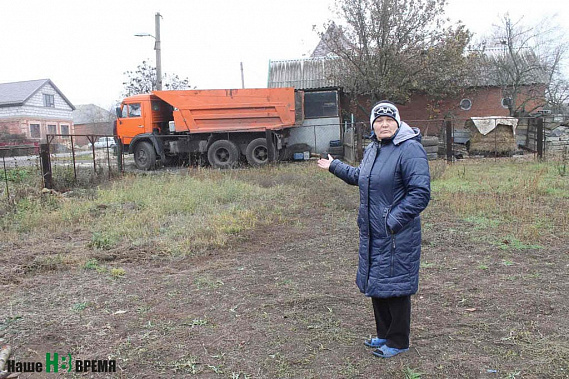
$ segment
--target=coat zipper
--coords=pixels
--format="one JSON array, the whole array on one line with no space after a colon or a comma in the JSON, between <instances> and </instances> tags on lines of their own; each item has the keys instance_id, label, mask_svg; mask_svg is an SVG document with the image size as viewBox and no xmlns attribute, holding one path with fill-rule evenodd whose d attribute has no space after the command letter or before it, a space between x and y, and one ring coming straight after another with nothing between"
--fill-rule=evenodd
<instances>
[{"instance_id":1,"label":"coat zipper","mask_svg":"<svg viewBox=\"0 0 569 379\"><path fill-rule=\"evenodd\" d=\"M370 168L369 173L367 179L367 184L368 192L366 208L367 210L367 222L368 234L367 249L368 257L367 275L365 283L365 290L367 294L367 288L369 280L371 268L371 235L370 231L371 231L369 211L369 192L371 176L371 171L373 168L373 163ZM379 154L380 147L376 150L376 155L374 158L374 164ZM369 162L369 155L367 159Z\"/></svg>"},{"instance_id":2,"label":"coat zipper","mask_svg":"<svg viewBox=\"0 0 569 379\"><path fill-rule=\"evenodd\" d=\"M393 277L394 263L394 256L396 248L395 235L396 234L391 233L392 240L391 259L390 273L390 277Z\"/></svg>"}]
</instances>

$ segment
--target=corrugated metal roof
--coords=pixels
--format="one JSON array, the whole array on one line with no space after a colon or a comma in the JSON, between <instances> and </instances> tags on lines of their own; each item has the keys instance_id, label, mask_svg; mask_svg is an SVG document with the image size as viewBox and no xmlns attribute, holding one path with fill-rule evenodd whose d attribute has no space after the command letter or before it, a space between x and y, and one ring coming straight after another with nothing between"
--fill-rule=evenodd
<instances>
[{"instance_id":1,"label":"corrugated metal roof","mask_svg":"<svg viewBox=\"0 0 569 379\"><path fill-rule=\"evenodd\" d=\"M292 87L299 89L311 89L335 87L339 87L339 81L335 80L332 75L334 66L338 63L337 58L321 57L316 58L276 61L270 61L269 66L268 88Z\"/></svg>"}]
</instances>

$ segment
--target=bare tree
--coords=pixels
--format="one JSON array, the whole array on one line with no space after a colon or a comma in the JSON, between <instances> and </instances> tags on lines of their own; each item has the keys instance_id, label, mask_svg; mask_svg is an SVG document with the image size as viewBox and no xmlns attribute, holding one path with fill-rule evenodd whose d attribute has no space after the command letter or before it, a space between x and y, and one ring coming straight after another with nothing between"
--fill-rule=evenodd
<instances>
[{"instance_id":1,"label":"bare tree","mask_svg":"<svg viewBox=\"0 0 569 379\"><path fill-rule=\"evenodd\" d=\"M128 71L124 73L127 77L127 80L122 84L125 86L123 95L124 97L139 94L149 93L152 91L156 90L157 75L155 66L151 66L147 61L143 61L137 68L135 71ZM162 79L164 89L169 90L176 90L189 89L190 87L188 78L181 78L175 74L170 75L165 73Z\"/></svg>"},{"instance_id":2,"label":"bare tree","mask_svg":"<svg viewBox=\"0 0 569 379\"><path fill-rule=\"evenodd\" d=\"M561 67L567 56L568 46L564 37L560 35L560 28L549 20L542 20L538 25L531 27L523 24L521 19L513 21L507 13L501 20L500 24L494 26L493 34L483 41L484 49L482 69L482 75L490 83L498 85L502 88L503 96L511 116L527 114L545 106L553 108L560 107L569 97L569 87L561 72Z\"/></svg>"},{"instance_id":3,"label":"bare tree","mask_svg":"<svg viewBox=\"0 0 569 379\"><path fill-rule=\"evenodd\" d=\"M344 26L340 28L330 28L330 22L325 33L321 33L328 50L339 57L334 78L341 83L345 90L357 95L368 95L374 102L384 97L399 102L406 102L413 91L422 91L434 98L443 98L460 90L460 85L466 81L469 74L468 65L469 58L464 52L470 41L471 34L463 25L447 26L448 20L443 17L446 0L337 0L336 7L338 15L343 21Z\"/></svg>"}]
</instances>

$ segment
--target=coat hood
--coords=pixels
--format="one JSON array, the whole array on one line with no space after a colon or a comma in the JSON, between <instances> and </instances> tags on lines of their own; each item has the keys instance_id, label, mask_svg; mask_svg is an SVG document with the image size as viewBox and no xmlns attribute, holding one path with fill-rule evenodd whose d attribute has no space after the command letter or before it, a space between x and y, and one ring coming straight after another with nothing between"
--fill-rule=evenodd
<instances>
[{"instance_id":1,"label":"coat hood","mask_svg":"<svg viewBox=\"0 0 569 379\"><path fill-rule=\"evenodd\" d=\"M421 134L419 129L410 127L409 125L402 121L400 127L396 133L393 139L393 144L398 145L403 142L410 139L415 139L419 142L421 142Z\"/></svg>"}]
</instances>

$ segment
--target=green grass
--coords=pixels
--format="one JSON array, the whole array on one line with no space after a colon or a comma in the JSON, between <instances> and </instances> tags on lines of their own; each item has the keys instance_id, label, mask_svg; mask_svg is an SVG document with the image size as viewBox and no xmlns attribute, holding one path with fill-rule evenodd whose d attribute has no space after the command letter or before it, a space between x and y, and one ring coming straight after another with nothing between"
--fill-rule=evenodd
<instances>
[{"instance_id":1,"label":"green grass","mask_svg":"<svg viewBox=\"0 0 569 379\"><path fill-rule=\"evenodd\" d=\"M52 194L27 196L16 203L15 210L0 220L0 228L17 233L41 233L52 234L62 230L77 229L90 230L91 238L88 246L94 249L108 250L124 244L139 246L152 245L156 251L180 255L191 255L212 247L225 245L231 236L238 235L261 224L270 222L281 213L278 208L284 206L283 195L291 189L281 185L267 188L234 178L238 173L209 170L196 170L189 175L174 175L166 173L144 176L127 176L108 185L97 189L95 195L88 199L82 196L66 198ZM264 169L278 171L280 168Z\"/></svg>"},{"instance_id":2,"label":"green grass","mask_svg":"<svg viewBox=\"0 0 569 379\"><path fill-rule=\"evenodd\" d=\"M414 370L414 369L407 367L404 368L403 373L405 379L419 379L422 377L423 373Z\"/></svg>"},{"instance_id":3,"label":"green grass","mask_svg":"<svg viewBox=\"0 0 569 379\"><path fill-rule=\"evenodd\" d=\"M334 213L344 212L348 223L357 208L357 187L332 185L337 179L310 162L303 164L284 164L255 169L230 170L192 169L175 173L161 172L152 174L127 175L104 185L84 190L74 189L74 196L43 193L31 186L33 176L24 170L11 174L15 178L23 178L21 183L11 183L18 194L0 221L0 227L5 233L5 241L17 240L22 235L55 235L65 230L87 235L85 246L93 250L111 250L127 246L156 255L187 256L199 255L210 249L226 246L229 241L268 224L294 218L295 210L306 204L323 207ZM563 238L569 235L569 215L559 210L569 209L569 181L560 174L555 162L544 162L504 160L463 161L450 166L442 162L433 163L431 169L437 175L432 184L432 197L450 213L469 223L478 234L493 231L487 240L503 249L517 251L540 248L548 238ZM435 222L425 216L426 231ZM301 220L294 220L296 226L303 227Z\"/></svg>"},{"instance_id":4,"label":"green grass","mask_svg":"<svg viewBox=\"0 0 569 379\"><path fill-rule=\"evenodd\" d=\"M433 197L455 215L472 224L474 230L485 231L493 230L493 234L501 235L500 241L508 241L501 245L502 248L520 250L541 247L535 242L553 237L557 238L569 236L569 214L561 209L569 209L569 181L560 175L555 162L546 162L503 160L496 161L485 160L460 162L448 167L438 180L432 182Z\"/></svg>"}]
</instances>

